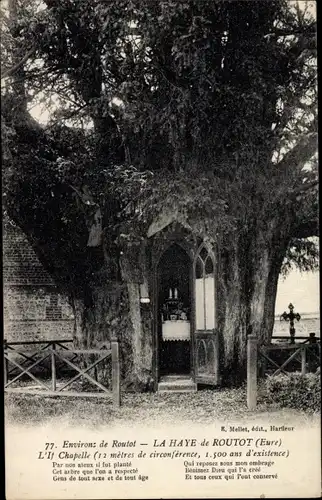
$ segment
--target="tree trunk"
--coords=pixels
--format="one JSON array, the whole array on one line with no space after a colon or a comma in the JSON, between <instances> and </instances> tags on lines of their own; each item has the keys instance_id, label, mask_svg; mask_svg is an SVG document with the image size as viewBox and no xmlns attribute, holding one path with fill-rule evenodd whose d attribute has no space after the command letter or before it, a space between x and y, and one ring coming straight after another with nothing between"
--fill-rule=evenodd
<instances>
[{"instance_id":1,"label":"tree trunk","mask_svg":"<svg viewBox=\"0 0 322 500\"><path fill-rule=\"evenodd\" d=\"M229 250L224 257L220 272L223 276L219 279L220 289L219 297L222 303L219 316L219 328L221 351L220 359L223 384L237 384L245 380L246 374L247 336L254 333L261 343L266 343L270 341L274 325L275 304L279 275L284 255L283 251L284 247L280 241L277 247L271 234L260 234L250 240L251 244L247 245L245 239L231 243Z\"/></svg>"},{"instance_id":2,"label":"tree trunk","mask_svg":"<svg viewBox=\"0 0 322 500\"><path fill-rule=\"evenodd\" d=\"M139 288L137 283L126 282L106 281L106 283L86 291L81 299L73 297L71 301L75 318L74 329L74 344L77 348L84 349L93 347L98 348L108 347L111 340L116 339L120 346L121 382L125 388L133 390L145 390L152 385L152 337L146 333L150 330L150 321L147 326L144 320L146 313L141 314ZM97 367L98 376L106 377L106 366L102 365ZM86 365L85 357L82 363ZM109 385L111 380L105 380Z\"/></svg>"}]
</instances>

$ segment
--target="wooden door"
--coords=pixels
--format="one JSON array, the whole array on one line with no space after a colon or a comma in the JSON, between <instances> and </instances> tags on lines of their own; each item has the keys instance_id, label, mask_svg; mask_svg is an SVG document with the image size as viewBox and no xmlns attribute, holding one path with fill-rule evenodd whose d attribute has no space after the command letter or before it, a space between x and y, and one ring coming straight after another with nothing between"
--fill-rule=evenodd
<instances>
[{"instance_id":1,"label":"wooden door","mask_svg":"<svg viewBox=\"0 0 322 500\"><path fill-rule=\"evenodd\" d=\"M213 385L217 385L220 383L219 370L219 351L218 332L214 330L210 331L194 331L194 342L195 364L194 378L196 383Z\"/></svg>"},{"instance_id":2,"label":"wooden door","mask_svg":"<svg viewBox=\"0 0 322 500\"><path fill-rule=\"evenodd\" d=\"M215 269L215 257L211 249L204 244L199 247L193 264L194 298L194 319L193 340L194 372L194 379L196 383L216 385L220 383L219 364L219 341L218 332L216 328L217 322L217 311Z\"/></svg>"}]
</instances>

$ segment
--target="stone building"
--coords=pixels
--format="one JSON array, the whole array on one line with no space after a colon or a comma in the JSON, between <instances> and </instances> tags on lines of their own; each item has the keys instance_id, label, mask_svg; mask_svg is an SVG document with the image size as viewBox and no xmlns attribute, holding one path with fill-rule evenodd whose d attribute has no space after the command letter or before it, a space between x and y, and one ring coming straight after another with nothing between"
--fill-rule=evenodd
<instances>
[{"instance_id":1,"label":"stone building","mask_svg":"<svg viewBox=\"0 0 322 500\"><path fill-rule=\"evenodd\" d=\"M25 236L19 229L13 226L9 226L5 229L3 241L3 284L4 306L4 337L9 341L19 341L72 338L73 330L73 313L65 297L59 293L50 276L43 267Z\"/></svg>"}]
</instances>

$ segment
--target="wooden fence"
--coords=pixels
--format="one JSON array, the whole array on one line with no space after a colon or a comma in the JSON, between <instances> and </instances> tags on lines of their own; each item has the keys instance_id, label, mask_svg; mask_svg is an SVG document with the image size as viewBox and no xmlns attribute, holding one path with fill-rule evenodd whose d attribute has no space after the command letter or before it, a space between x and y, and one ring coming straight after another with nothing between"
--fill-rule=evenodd
<instances>
[{"instance_id":1,"label":"wooden fence","mask_svg":"<svg viewBox=\"0 0 322 500\"><path fill-rule=\"evenodd\" d=\"M112 373L112 390L113 401L116 406L120 406L121 402L120 391L120 374L119 345L117 341L112 340L108 349L73 349L71 340L51 340L49 341L4 342L4 386L5 392L21 392L31 394L40 394L48 396L69 396L110 397L111 390L97 380L97 366L107 359L111 357ZM70 391L65 389L82 377L101 391L92 392L88 391ZM50 387L40 375L36 375L32 372L36 367L40 368L46 360L50 360L50 370L51 374ZM68 366L76 375L69 375L69 380L62 380L57 370L57 361ZM11 387L16 382L21 381L23 376L27 376L43 389L29 387ZM95 370L94 377L89 374L89 370ZM27 346L21 350L19 346ZM95 356L99 358L93 362ZM74 363L82 364L79 367ZM18 375L13 374L18 370ZM18 360L13 358L13 354Z\"/></svg>"},{"instance_id":2,"label":"wooden fence","mask_svg":"<svg viewBox=\"0 0 322 500\"><path fill-rule=\"evenodd\" d=\"M300 370L303 375L312 369L312 357L320 364L320 338L316 337L312 332L309 337L294 337L294 343L290 344L290 338L285 336L274 337L272 340L282 340L286 343L273 343L266 345L260 345L255 335L248 335L247 352L247 405L249 409L254 409L257 404L258 381L259 371L259 365L258 361L261 360L261 367L260 374L262 377L266 375L269 365L273 367L271 375L279 375L280 373L291 374L287 369L292 361L300 364ZM286 360L280 365L273 359L271 353L274 351L281 351L289 354Z\"/></svg>"}]
</instances>

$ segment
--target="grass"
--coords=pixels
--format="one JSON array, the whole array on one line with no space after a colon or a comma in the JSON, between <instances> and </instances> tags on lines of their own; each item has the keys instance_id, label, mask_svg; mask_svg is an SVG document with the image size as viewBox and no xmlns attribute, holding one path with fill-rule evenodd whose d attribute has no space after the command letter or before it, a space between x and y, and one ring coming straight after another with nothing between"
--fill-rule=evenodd
<instances>
[{"instance_id":1,"label":"grass","mask_svg":"<svg viewBox=\"0 0 322 500\"><path fill-rule=\"evenodd\" d=\"M168 393L160 395L156 393L122 393L122 404L120 408L115 407L110 399L63 397L52 397L27 394L15 394L9 393L5 395L5 413L7 422L15 425L56 424L76 425L96 428L102 426L124 426L128 427L132 425L159 426L171 422L171 425L195 424L202 425L212 424L216 421L244 422L267 421L271 423L272 419L285 424L296 421L306 424L314 417L302 411L283 409L268 404L263 398L259 397L257 408L253 411L247 410L246 397L246 388L236 389L201 390L194 393Z\"/></svg>"}]
</instances>

